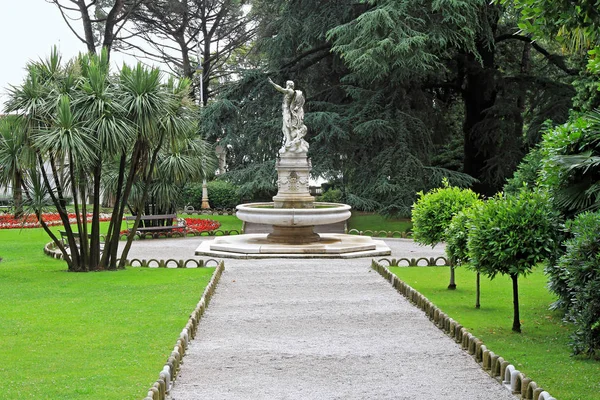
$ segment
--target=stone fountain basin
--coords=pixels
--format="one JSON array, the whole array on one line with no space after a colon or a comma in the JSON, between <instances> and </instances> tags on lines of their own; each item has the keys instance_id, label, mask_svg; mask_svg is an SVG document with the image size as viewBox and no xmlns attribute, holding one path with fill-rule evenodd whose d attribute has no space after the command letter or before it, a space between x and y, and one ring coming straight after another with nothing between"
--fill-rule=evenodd
<instances>
[{"instance_id":1,"label":"stone fountain basin","mask_svg":"<svg viewBox=\"0 0 600 400\"><path fill-rule=\"evenodd\" d=\"M347 220L351 215L351 206L344 204L320 202L314 202L315 208L274 208L272 202L265 202L261 203L251 203L238 205L236 216L243 221L247 222L280 226L314 226L331 224Z\"/></svg>"}]
</instances>

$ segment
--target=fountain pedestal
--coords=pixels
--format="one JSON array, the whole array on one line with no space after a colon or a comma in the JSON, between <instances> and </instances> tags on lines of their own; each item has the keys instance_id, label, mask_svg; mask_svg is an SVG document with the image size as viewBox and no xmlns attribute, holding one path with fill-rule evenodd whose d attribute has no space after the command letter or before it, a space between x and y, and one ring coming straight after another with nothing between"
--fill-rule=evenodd
<instances>
[{"instance_id":1,"label":"fountain pedestal","mask_svg":"<svg viewBox=\"0 0 600 400\"><path fill-rule=\"evenodd\" d=\"M307 156L306 152L293 153L289 152L284 152L280 157L276 164L276 168L278 175L277 185L278 189L277 195L273 197L274 208L314 208L314 197L310 195L309 186L309 175L312 167L310 160Z\"/></svg>"}]
</instances>

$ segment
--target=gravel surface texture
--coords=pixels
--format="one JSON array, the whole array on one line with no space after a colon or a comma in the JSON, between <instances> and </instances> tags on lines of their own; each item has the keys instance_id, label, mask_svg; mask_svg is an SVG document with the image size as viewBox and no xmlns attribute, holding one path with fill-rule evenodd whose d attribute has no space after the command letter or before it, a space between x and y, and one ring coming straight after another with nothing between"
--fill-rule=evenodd
<instances>
[{"instance_id":1,"label":"gravel surface texture","mask_svg":"<svg viewBox=\"0 0 600 400\"><path fill-rule=\"evenodd\" d=\"M171 400L230 399L441 399L472 400L482 399L516 400L513 395L483 371L480 366L451 339L429 321L421 311L411 305L378 274L370 269L369 258L348 260L225 260L225 271L205 315L201 321L196 339L191 342L181 372L171 393ZM131 256L142 258L191 258L200 238L191 238L180 240L151 240L135 242ZM428 257L443 255L443 247L430 248L415 246L411 240L386 240L393 252L391 257Z\"/></svg>"}]
</instances>

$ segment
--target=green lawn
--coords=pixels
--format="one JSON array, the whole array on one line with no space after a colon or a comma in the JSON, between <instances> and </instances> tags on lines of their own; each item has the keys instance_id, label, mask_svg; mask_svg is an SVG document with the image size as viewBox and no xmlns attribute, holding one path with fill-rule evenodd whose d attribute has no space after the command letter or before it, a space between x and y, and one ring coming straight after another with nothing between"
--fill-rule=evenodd
<instances>
[{"instance_id":1,"label":"green lawn","mask_svg":"<svg viewBox=\"0 0 600 400\"><path fill-rule=\"evenodd\" d=\"M191 312L197 303L214 269L151 269L131 268L116 272L67 273L64 262L43 255L42 246L50 240L41 229L6 230L0 230L0 312L0 374L3 378L1 399L37 398L42 399L139 399L144 397L152 383L156 380Z\"/></svg>"},{"instance_id":2,"label":"green lawn","mask_svg":"<svg viewBox=\"0 0 600 400\"><path fill-rule=\"evenodd\" d=\"M408 219L386 218L377 214L353 211L351 217L348 221L348 230L353 229L360 231L370 230L375 231L395 231L404 232L411 228L412 228L412 222Z\"/></svg>"},{"instance_id":3,"label":"green lawn","mask_svg":"<svg viewBox=\"0 0 600 400\"><path fill-rule=\"evenodd\" d=\"M523 334L516 334L511 331L513 310L512 305L512 287L509 277L498 276L492 281L482 277L481 292L481 309L475 309L475 274L464 268L456 268L457 291L447 290L449 272L447 268L406 268L397 267L389 269L403 280L428 298L451 317L456 320L484 342L488 348L506 359L548 391L559 400L600 400L600 362L571 356L568 345L571 326L562 322L560 314L548 310L548 306L555 298L546 290L546 279L540 266L530 276L519 280L520 304L520 312Z\"/></svg>"}]
</instances>

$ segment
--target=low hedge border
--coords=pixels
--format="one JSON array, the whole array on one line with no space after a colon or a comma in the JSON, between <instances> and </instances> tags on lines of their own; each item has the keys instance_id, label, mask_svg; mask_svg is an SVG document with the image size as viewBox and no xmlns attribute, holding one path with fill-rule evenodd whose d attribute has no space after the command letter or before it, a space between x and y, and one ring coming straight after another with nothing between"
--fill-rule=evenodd
<instances>
[{"instance_id":1,"label":"low hedge border","mask_svg":"<svg viewBox=\"0 0 600 400\"><path fill-rule=\"evenodd\" d=\"M168 395L176 380L182 364L183 358L191 340L195 339L199 323L209 304L213 294L225 268L222 260L216 268L197 305L191 314L189 319L185 327L181 332L172 351L157 380L150 388L146 396L143 400L166 400Z\"/></svg>"},{"instance_id":2,"label":"low hedge border","mask_svg":"<svg viewBox=\"0 0 600 400\"><path fill-rule=\"evenodd\" d=\"M482 341L470 333L460 324L451 318L420 293L393 274L387 267L372 260L371 268L388 280L395 289L413 304L422 310L433 323L460 344L464 350L474 357L477 363L491 376L515 395L518 395L521 400L557 400L532 380L527 377L502 357L487 348Z\"/></svg>"}]
</instances>

